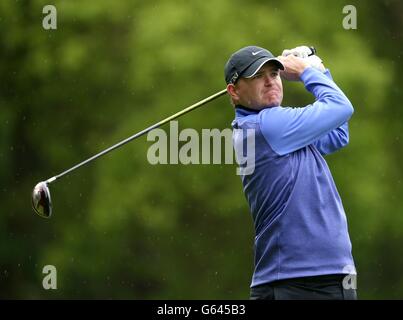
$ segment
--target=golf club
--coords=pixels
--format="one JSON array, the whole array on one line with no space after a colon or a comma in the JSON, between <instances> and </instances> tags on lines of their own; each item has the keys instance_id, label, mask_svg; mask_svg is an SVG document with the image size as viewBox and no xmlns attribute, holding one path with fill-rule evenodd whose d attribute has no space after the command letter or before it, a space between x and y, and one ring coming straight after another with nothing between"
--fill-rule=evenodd
<instances>
[{"instance_id":1,"label":"golf club","mask_svg":"<svg viewBox=\"0 0 403 320\"><path fill-rule=\"evenodd\" d=\"M187 113L207 103L212 101L226 93L226 88L220 91L166 118L155 124L150 126L145 129L106 149L67 170L59 174L37 184L34 188L32 194L32 203L34 211L40 216L46 218L50 218L52 214L52 206L51 197L48 185L84 165L112 151L137 138L162 125Z\"/></svg>"}]
</instances>

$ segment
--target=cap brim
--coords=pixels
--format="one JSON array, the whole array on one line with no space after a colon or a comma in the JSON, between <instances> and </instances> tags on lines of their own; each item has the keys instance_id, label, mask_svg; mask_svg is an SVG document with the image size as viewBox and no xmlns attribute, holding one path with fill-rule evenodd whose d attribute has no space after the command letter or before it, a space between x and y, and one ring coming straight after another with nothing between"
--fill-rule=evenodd
<instances>
[{"instance_id":1,"label":"cap brim","mask_svg":"<svg viewBox=\"0 0 403 320\"><path fill-rule=\"evenodd\" d=\"M260 69L264 64L270 61L272 61L276 63L281 70L285 70L285 68L281 61L279 59L275 58L263 58L257 60L253 63L243 72L242 77L247 78L253 77Z\"/></svg>"}]
</instances>

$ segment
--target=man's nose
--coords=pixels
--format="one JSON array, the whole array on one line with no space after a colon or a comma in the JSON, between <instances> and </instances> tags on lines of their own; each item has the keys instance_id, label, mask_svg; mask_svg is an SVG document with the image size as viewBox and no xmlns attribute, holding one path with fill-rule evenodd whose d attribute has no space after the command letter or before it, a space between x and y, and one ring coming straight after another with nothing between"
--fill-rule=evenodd
<instances>
[{"instance_id":1,"label":"man's nose","mask_svg":"<svg viewBox=\"0 0 403 320\"><path fill-rule=\"evenodd\" d=\"M269 75L271 74L265 74L264 79L265 80L265 84L266 86L270 86L272 84L273 78Z\"/></svg>"}]
</instances>

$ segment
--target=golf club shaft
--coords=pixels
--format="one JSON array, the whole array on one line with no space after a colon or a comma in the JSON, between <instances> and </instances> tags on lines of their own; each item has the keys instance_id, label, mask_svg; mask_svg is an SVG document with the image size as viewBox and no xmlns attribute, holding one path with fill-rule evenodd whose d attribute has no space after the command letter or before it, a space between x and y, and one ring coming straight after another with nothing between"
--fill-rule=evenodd
<instances>
[{"instance_id":1,"label":"golf club shaft","mask_svg":"<svg viewBox=\"0 0 403 320\"><path fill-rule=\"evenodd\" d=\"M120 142L114 145L91 157L84 161L61 173L45 181L47 183L51 183L65 175L94 160L116 149L133 140L166 123L187 113L211 101L212 101L226 93L226 88L220 91L180 111L168 117L153 125L152 125Z\"/></svg>"}]
</instances>

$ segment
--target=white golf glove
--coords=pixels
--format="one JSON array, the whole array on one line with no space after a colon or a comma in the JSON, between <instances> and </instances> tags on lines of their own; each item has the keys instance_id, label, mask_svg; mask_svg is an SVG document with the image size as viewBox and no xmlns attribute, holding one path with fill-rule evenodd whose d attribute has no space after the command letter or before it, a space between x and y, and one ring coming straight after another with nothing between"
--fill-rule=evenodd
<instances>
[{"instance_id":1,"label":"white golf glove","mask_svg":"<svg viewBox=\"0 0 403 320\"><path fill-rule=\"evenodd\" d=\"M287 49L283 51L282 55L285 56L292 54L295 56L302 58L306 58L311 55L315 53L310 47L306 46L298 46L298 47L291 49Z\"/></svg>"},{"instance_id":2,"label":"white golf glove","mask_svg":"<svg viewBox=\"0 0 403 320\"><path fill-rule=\"evenodd\" d=\"M316 55L314 50L307 46L299 46L292 49L287 49L283 51L282 56L287 56L291 54L293 55L307 60L311 66L319 70L320 71L324 73L325 69L322 63L322 60Z\"/></svg>"}]
</instances>

